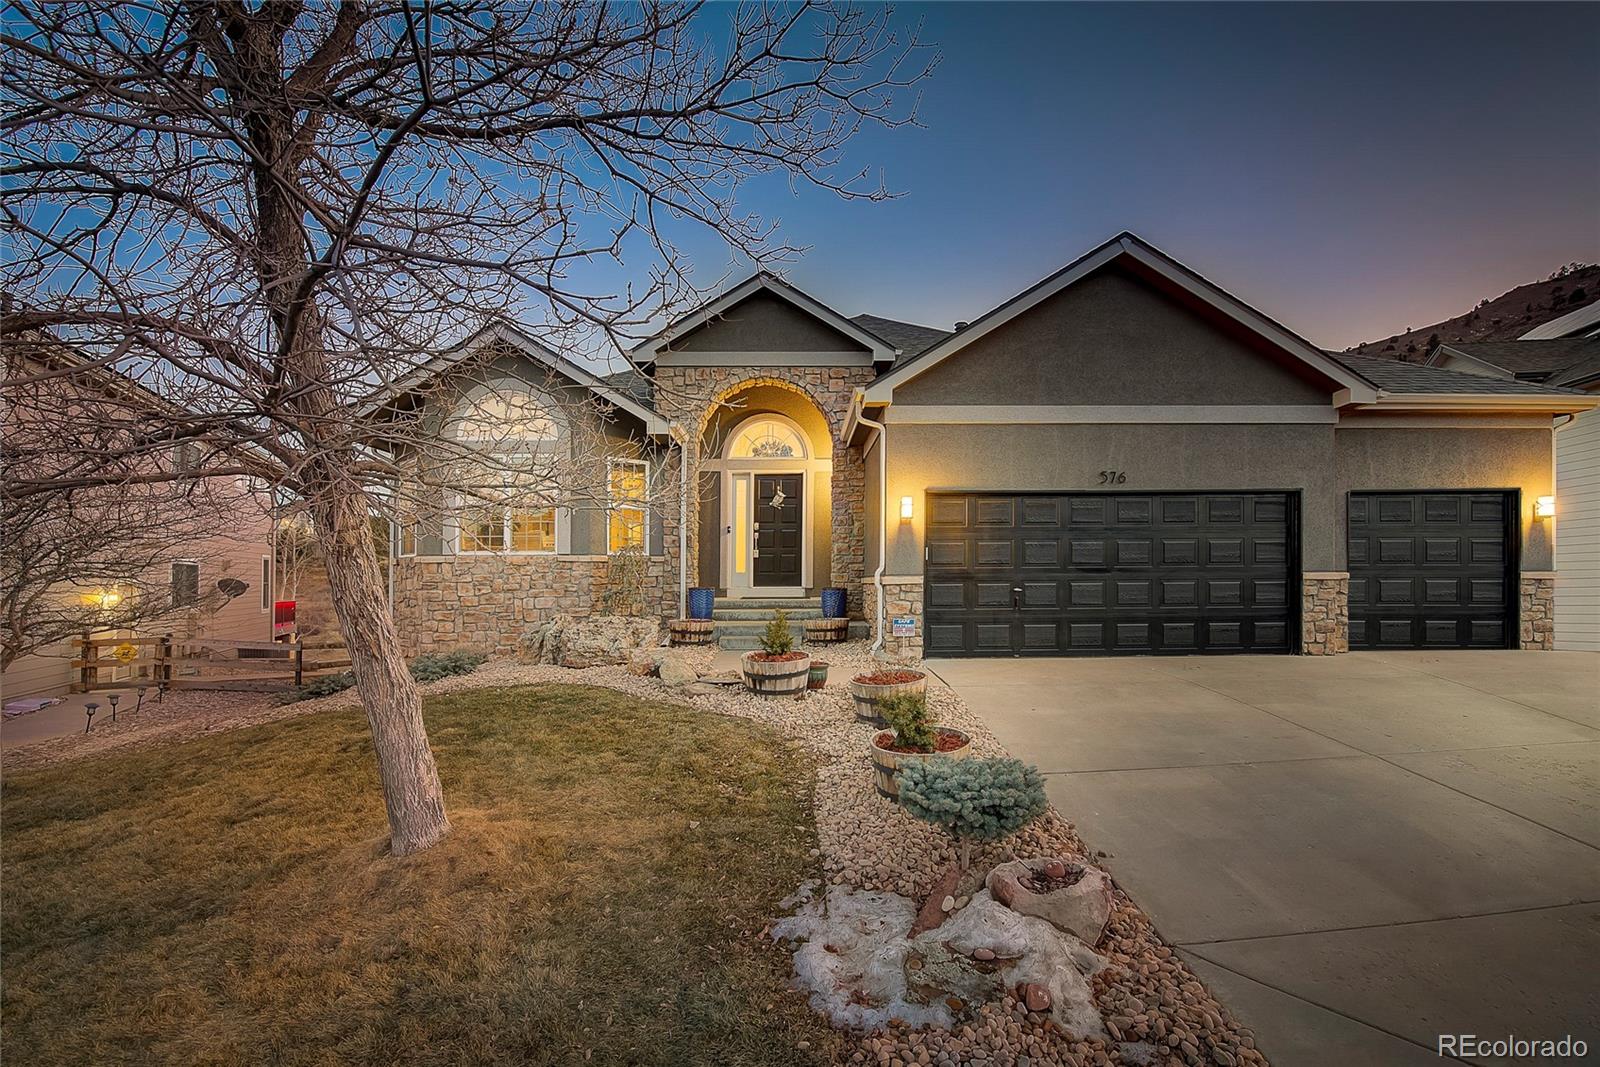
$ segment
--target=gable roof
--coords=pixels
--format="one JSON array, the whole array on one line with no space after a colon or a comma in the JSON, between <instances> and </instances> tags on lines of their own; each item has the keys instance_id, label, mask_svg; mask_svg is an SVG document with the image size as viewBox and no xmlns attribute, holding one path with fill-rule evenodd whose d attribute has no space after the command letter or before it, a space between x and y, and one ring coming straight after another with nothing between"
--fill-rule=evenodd
<instances>
[{"instance_id":1,"label":"gable roof","mask_svg":"<svg viewBox=\"0 0 1600 1067\"><path fill-rule=\"evenodd\" d=\"M1600 335L1600 299L1585 306L1531 329L1518 337L1520 341L1542 340L1579 335L1593 336Z\"/></svg>"},{"instance_id":2,"label":"gable roof","mask_svg":"<svg viewBox=\"0 0 1600 1067\"><path fill-rule=\"evenodd\" d=\"M865 403L889 403L895 386L920 374L1033 307L1111 264L1124 259L1137 263L1337 383L1355 401L1375 401L1377 393L1373 385L1317 347L1210 282L1130 232L1124 231L911 359L902 361L866 389Z\"/></svg>"},{"instance_id":3,"label":"gable roof","mask_svg":"<svg viewBox=\"0 0 1600 1067\"><path fill-rule=\"evenodd\" d=\"M630 390L620 388L618 383L602 378L558 355L518 329L502 323L496 323L477 331L447 350L431 358L388 387L373 395L360 409L363 415L371 414L393 400L417 388L429 380L470 359L487 344L498 341L520 352L540 364L564 376L644 423L647 433L660 436L668 433L668 421Z\"/></svg>"},{"instance_id":4,"label":"gable roof","mask_svg":"<svg viewBox=\"0 0 1600 1067\"><path fill-rule=\"evenodd\" d=\"M760 290L769 292L848 337L870 351L874 363L892 363L900 353L900 349L889 340L769 273L761 271L709 302L681 316L655 335L641 342L628 352L635 365L649 364L675 340L709 323Z\"/></svg>"},{"instance_id":5,"label":"gable roof","mask_svg":"<svg viewBox=\"0 0 1600 1067\"><path fill-rule=\"evenodd\" d=\"M1600 337L1562 337L1550 339L1463 343L1444 343L1437 345L1426 362L1436 364L1448 356L1462 357L1510 375L1537 376L1556 384L1565 376L1562 372L1600 352Z\"/></svg>"}]
</instances>

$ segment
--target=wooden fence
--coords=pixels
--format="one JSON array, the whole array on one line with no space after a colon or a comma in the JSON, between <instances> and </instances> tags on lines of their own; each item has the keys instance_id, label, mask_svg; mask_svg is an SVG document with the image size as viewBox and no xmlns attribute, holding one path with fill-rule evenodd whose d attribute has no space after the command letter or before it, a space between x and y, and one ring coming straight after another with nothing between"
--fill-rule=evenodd
<instances>
[{"instance_id":1,"label":"wooden fence","mask_svg":"<svg viewBox=\"0 0 1600 1067\"><path fill-rule=\"evenodd\" d=\"M71 663L79 673L71 692L83 693L148 685L166 689L199 689L280 692L303 684L311 677L351 666L342 648L309 649L297 640L285 642L159 636L123 638L81 638L73 641L79 655ZM115 680L102 680L101 671L132 670L134 677ZM327 655L336 658L307 658Z\"/></svg>"}]
</instances>

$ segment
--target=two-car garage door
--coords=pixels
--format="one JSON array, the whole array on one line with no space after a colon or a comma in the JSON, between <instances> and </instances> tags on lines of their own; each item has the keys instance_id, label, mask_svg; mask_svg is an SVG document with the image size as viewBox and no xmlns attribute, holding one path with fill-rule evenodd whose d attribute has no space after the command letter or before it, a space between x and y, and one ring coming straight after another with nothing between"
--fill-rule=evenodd
<instances>
[{"instance_id":1,"label":"two-car garage door","mask_svg":"<svg viewBox=\"0 0 1600 1067\"><path fill-rule=\"evenodd\" d=\"M927 656L1164 654L1289 652L1297 646L1294 622L1298 617L1297 494L1262 492L929 494L926 536L924 647ZM1516 646L1515 496L1504 491L1438 491L1349 494L1349 629L1351 649L1504 648Z\"/></svg>"},{"instance_id":2,"label":"two-car garage door","mask_svg":"<svg viewBox=\"0 0 1600 1067\"><path fill-rule=\"evenodd\" d=\"M1161 493L1007 494L935 493L929 495L925 571L925 654L930 656L1284 652L1292 647L1295 499L1288 493Z\"/></svg>"}]
</instances>

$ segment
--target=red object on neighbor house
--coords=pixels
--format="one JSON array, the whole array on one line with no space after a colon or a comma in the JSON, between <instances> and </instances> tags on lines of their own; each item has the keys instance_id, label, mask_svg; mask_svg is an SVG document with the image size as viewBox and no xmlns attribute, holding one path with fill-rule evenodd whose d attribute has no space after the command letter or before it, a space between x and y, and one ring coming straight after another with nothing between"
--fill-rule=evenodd
<instances>
[{"instance_id":1,"label":"red object on neighbor house","mask_svg":"<svg viewBox=\"0 0 1600 1067\"><path fill-rule=\"evenodd\" d=\"M273 637L278 637L295 632L295 621L296 601L289 600L275 602L273 608Z\"/></svg>"}]
</instances>

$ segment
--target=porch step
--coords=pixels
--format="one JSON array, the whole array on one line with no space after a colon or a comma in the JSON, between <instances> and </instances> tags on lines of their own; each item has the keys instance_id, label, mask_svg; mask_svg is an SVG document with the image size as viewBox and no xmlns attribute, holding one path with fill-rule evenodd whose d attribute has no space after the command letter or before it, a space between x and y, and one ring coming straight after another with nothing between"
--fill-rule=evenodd
<instances>
[{"instance_id":1,"label":"porch step","mask_svg":"<svg viewBox=\"0 0 1600 1067\"><path fill-rule=\"evenodd\" d=\"M798 648L803 645L805 620L822 617L819 598L799 597L775 598L737 598L719 597L714 602L712 616L716 623L717 643L720 648L741 651L759 648L761 636L778 610L786 611L789 621L788 628Z\"/></svg>"},{"instance_id":2,"label":"porch step","mask_svg":"<svg viewBox=\"0 0 1600 1067\"><path fill-rule=\"evenodd\" d=\"M760 637L765 624L752 629L729 629L734 624L719 622L717 626L718 646L723 649L733 651L750 651L760 647ZM795 638L795 647L800 650L810 651L826 658L826 646L812 646L805 643L803 630L791 626L791 632ZM848 633L851 640L864 640L870 636L870 627L866 622L852 621L849 625Z\"/></svg>"},{"instance_id":3,"label":"porch step","mask_svg":"<svg viewBox=\"0 0 1600 1067\"><path fill-rule=\"evenodd\" d=\"M714 607L712 617L719 622L724 621L758 620L764 622L773 618L777 609L741 607ZM822 618L820 607L784 607L790 620L798 620Z\"/></svg>"}]
</instances>

